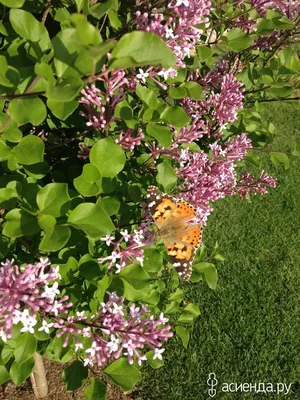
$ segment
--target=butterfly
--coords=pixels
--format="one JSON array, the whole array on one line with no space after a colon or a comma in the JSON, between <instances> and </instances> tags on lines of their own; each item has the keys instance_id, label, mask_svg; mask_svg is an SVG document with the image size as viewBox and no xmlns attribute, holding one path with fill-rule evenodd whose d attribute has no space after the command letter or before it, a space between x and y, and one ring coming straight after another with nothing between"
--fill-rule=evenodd
<instances>
[{"instance_id":1,"label":"butterfly","mask_svg":"<svg viewBox=\"0 0 300 400\"><path fill-rule=\"evenodd\" d=\"M194 259L196 251L201 242L202 234L202 230L201 225L190 223L196 216L196 210L191 204L181 199L176 199L164 193L160 192L158 188L154 186L149 186L147 192L148 206L153 219L158 229L158 234L163 240L169 256L178 273L184 280L188 280L192 273L192 263Z\"/></svg>"}]
</instances>

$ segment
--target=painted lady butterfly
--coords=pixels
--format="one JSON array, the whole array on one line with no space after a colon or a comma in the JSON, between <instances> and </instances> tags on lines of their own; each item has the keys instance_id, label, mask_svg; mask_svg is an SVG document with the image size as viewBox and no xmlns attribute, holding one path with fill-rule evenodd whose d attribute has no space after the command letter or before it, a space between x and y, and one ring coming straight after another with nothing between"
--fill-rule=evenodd
<instances>
[{"instance_id":1,"label":"painted lady butterfly","mask_svg":"<svg viewBox=\"0 0 300 400\"><path fill-rule=\"evenodd\" d=\"M195 211L194 207L184 200L174 198L164 193L161 193L158 188L154 186L149 186L147 193L148 206L154 221L158 228L158 234L162 237L170 258L179 275L186 281L190 278L192 271L192 263L197 249L201 242L202 234L202 230L201 226L188 223L195 218Z\"/></svg>"}]
</instances>

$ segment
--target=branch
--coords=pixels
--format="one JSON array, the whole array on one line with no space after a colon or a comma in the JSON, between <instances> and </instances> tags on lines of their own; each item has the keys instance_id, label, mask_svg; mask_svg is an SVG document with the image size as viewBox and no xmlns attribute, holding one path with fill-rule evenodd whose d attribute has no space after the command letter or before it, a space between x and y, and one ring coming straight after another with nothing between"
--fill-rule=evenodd
<instances>
[{"instance_id":1,"label":"branch","mask_svg":"<svg viewBox=\"0 0 300 400\"><path fill-rule=\"evenodd\" d=\"M38 92L25 93L17 94L11 94L3 96L0 96L0 100L11 99L26 97L37 96L45 94L45 91L42 91Z\"/></svg>"},{"instance_id":2,"label":"branch","mask_svg":"<svg viewBox=\"0 0 300 400\"><path fill-rule=\"evenodd\" d=\"M42 17L41 23L44 25L46 21L47 17L51 7L52 0L46 0L45 3L45 10Z\"/></svg>"},{"instance_id":3,"label":"branch","mask_svg":"<svg viewBox=\"0 0 300 400\"><path fill-rule=\"evenodd\" d=\"M256 101L259 102L269 102L286 101L299 101L300 99L300 97L294 97L292 98L284 98L268 99L264 99L258 100L260 99L254 100L249 100L248 103L255 103Z\"/></svg>"}]
</instances>

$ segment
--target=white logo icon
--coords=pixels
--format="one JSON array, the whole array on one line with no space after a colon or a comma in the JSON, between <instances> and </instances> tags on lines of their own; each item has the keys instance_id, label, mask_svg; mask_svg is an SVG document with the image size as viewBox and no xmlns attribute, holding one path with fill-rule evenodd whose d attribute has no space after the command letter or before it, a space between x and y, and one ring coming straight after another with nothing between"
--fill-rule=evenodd
<instances>
[{"instance_id":1,"label":"white logo icon","mask_svg":"<svg viewBox=\"0 0 300 400\"><path fill-rule=\"evenodd\" d=\"M216 389L213 388L217 385L218 381L216 378L216 377L215 373L210 373L208 377L207 383L210 388L208 389L208 393L210 397L214 397L216 394Z\"/></svg>"}]
</instances>

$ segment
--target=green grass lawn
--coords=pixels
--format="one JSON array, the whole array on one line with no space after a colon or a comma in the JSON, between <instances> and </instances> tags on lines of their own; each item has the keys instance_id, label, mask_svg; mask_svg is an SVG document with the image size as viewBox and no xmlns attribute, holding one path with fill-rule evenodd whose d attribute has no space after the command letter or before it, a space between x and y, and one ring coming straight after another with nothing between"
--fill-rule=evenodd
<instances>
[{"instance_id":1,"label":"green grass lawn","mask_svg":"<svg viewBox=\"0 0 300 400\"><path fill-rule=\"evenodd\" d=\"M173 338L166 347L165 356L165 367L157 370L144 369L144 379L138 390L138 398L145 400L157 399L170 400L197 400L208 399L206 380L210 372L216 373L219 383L219 391L214 398L219 399L259 398L268 399L279 397L268 393L225 393L220 391L221 382L231 383L256 382L278 382L293 383L292 392L286 396L282 395L278 398L293 399L300 399L300 159L293 157L291 161L291 167L287 172L282 168L276 168L266 161L266 169L278 178L278 187L267 195L260 197L252 197L252 204L237 197L219 201L210 217L203 239L210 249L217 240L220 246L220 253L226 257L226 261L218 266L219 279L217 290L210 290L203 281L197 284L187 284L187 299L200 307L201 313L191 330L191 338L187 351L183 348L178 338ZM300 112L285 104L271 104L264 115L278 127L278 134L272 148L288 150L295 139L300 149Z\"/></svg>"}]
</instances>

